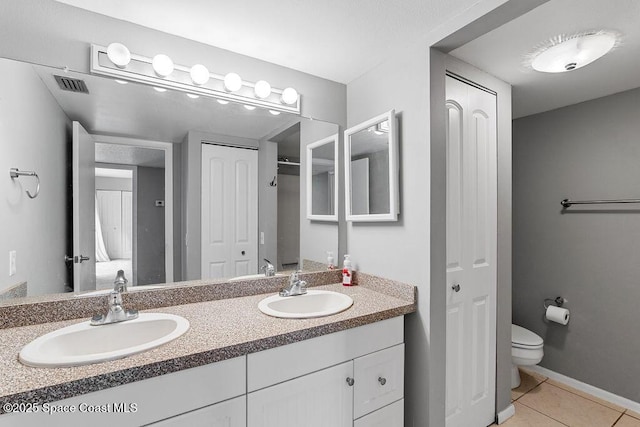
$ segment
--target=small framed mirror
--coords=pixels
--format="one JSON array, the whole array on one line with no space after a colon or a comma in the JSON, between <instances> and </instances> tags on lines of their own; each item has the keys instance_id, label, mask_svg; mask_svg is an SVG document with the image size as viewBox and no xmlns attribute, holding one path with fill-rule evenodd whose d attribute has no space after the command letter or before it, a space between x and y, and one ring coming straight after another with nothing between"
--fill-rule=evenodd
<instances>
[{"instance_id":1,"label":"small framed mirror","mask_svg":"<svg viewBox=\"0 0 640 427\"><path fill-rule=\"evenodd\" d=\"M338 203L338 133L331 136L307 145L307 166L306 171L307 193L307 218L311 220L328 221L338 221L337 207Z\"/></svg>"},{"instance_id":2,"label":"small framed mirror","mask_svg":"<svg viewBox=\"0 0 640 427\"><path fill-rule=\"evenodd\" d=\"M345 204L347 221L396 221L399 213L398 162L397 128L395 110L388 112L345 130Z\"/></svg>"}]
</instances>

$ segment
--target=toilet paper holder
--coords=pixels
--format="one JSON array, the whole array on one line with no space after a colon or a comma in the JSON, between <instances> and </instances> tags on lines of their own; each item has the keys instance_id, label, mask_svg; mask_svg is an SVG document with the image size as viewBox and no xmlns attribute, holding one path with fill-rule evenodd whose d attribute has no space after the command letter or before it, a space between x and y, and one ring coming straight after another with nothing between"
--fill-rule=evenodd
<instances>
[{"instance_id":1,"label":"toilet paper holder","mask_svg":"<svg viewBox=\"0 0 640 427\"><path fill-rule=\"evenodd\" d=\"M555 298L546 298L544 301L544 306L545 312L549 306L553 303L554 304L558 307L562 307L562 306L569 301L566 298L559 296L554 299Z\"/></svg>"}]
</instances>

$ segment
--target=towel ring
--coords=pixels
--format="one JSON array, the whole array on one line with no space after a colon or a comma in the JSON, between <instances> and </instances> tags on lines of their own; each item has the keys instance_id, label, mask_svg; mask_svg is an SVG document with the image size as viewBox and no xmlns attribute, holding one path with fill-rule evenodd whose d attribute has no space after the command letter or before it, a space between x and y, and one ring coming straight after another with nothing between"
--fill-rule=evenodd
<instances>
[{"instance_id":1,"label":"towel ring","mask_svg":"<svg viewBox=\"0 0 640 427\"><path fill-rule=\"evenodd\" d=\"M16 179L22 176L30 176L36 178L36 187L34 195L27 189L26 192L29 198L34 199L39 195L40 187L40 182L39 177L35 171L21 171L16 168L11 168L9 172L12 179Z\"/></svg>"}]
</instances>

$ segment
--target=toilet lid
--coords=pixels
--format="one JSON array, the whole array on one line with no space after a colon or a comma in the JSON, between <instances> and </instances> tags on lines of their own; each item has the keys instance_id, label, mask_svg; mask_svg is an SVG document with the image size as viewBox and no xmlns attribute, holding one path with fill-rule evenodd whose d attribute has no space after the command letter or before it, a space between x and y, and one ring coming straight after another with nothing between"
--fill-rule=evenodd
<instances>
[{"instance_id":1,"label":"toilet lid","mask_svg":"<svg viewBox=\"0 0 640 427\"><path fill-rule=\"evenodd\" d=\"M536 334L520 326L512 324L512 344L520 346L533 347L539 347L543 345L543 339Z\"/></svg>"}]
</instances>

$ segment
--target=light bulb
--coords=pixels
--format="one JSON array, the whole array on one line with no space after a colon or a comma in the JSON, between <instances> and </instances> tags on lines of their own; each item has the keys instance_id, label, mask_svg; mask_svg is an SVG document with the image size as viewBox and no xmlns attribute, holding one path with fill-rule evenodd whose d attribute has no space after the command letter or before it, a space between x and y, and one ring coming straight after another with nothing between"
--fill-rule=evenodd
<instances>
[{"instance_id":1,"label":"light bulb","mask_svg":"<svg viewBox=\"0 0 640 427\"><path fill-rule=\"evenodd\" d=\"M250 111L254 110L257 108L254 106L248 105L244 105L244 109L245 108Z\"/></svg>"},{"instance_id":2,"label":"light bulb","mask_svg":"<svg viewBox=\"0 0 640 427\"><path fill-rule=\"evenodd\" d=\"M282 100L285 104L291 105L296 103L298 99L298 94L296 90L290 87L285 89L284 89L281 96Z\"/></svg>"},{"instance_id":3,"label":"light bulb","mask_svg":"<svg viewBox=\"0 0 640 427\"><path fill-rule=\"evenodd\" d=\"M191 78L194 84L198 85L202 85L206 84L209 80L210 76L209 70L205 66L201 64L196 64L191 68L190 73Z\"/></svg>"},{"instance_id":4,"label":"light bulb","mask_svg":"<svg viewBox=\"0 0 640 427\"><path fill-rule=\"evenodd\" d=\"M199 95L191 93L188 93L186 94L189 98L194 99L198 99L199 97Z\"/></svg>"},{"instance_id":5,"label":"light bulb","mask_svg":"<svg viewBox=\"0 0 640 427\"><path fill-rule=\"evenodd\" d=\"M152 63L153 68L155 72L158 76L163 78L168 76L172 73L174 69L174 65L172 60L166 55L162 54L158 54L153 58Z\"/></svg>"},{"instance_id":6,"label":"light bulb","mask_svg":"<svg viewBox=\"0 0 640 427\"><path fill-rule=\"evenodd\" d=\"M228 73L224 78L224 85L226 90L230 92L234 92L240 90L242 86L242 80L240 76L238 74L234 73Z\"/></svg>"},{"instance_id":7,"label":"light bulb","mask_svg":"<svg viewBox=\"0 0 640 427\"><path fill-rule=\"evenodd\" d=\"M166 92L167 90L167 89L159 87L153 87L154 90L158 92Z\"/></svg>"},{"instance_id":8,"label":"light bulb","mask_svg":"<svg viewBox=\"0 0 640 427\"><path fill-rule=\"evenodd\" d=\"M559 43L553 45L547 48L535 56L531 64L535 70L543 72L556 73L570 71L583 67L595 61L605 55L615 46L617 39L614 34L607 32L601 32L575 37L571 37Z\"/></svg>"},{"instance_id":9,"label":"light bulb","mask_svg":"<svg viewBox=\"0 0 640 427\"><path fill-rule=\"evenodd\" d=\"M273 110L269 110L269 114L270 113L275 116L282 114L281 113L281 112Z\"/></svg>"},{"instance_id":10,"label":"light bulb","mask_svg":"<svg viewBox=\"0 0 640 427\"><path fill-rule=\"evenodd\" d=\"M267 82L263 80L261 80L255 83L255 85L254 90L256 97L260 99L264 99L269 97L271 93L271 85Z\"/></svg>"},{"instance_id":11,"label":"light bulb","mask_svg":"<svg viewBox=\"0 0 640 427\"><path fill-rule=\"evenodd\" d=\"M107 48L107 55L110 61L115 64L119 68L125 68L129 63L131 59L131 54L127 47L120 43L111 43Z\"/></svg>"},{"instance_id":12,"label":"light bulb","mask_svg":"<svg viewBox=\"0 0 640 427\"><path fill-rule=\"evenodd\" d=\"M230 102L225 100L219 99L218 99L217 102L222 105L226 105Z\"/></svg>"}]
</instances>

